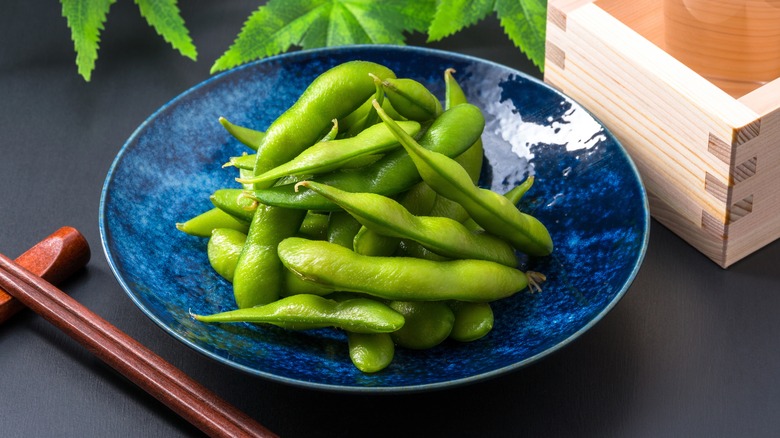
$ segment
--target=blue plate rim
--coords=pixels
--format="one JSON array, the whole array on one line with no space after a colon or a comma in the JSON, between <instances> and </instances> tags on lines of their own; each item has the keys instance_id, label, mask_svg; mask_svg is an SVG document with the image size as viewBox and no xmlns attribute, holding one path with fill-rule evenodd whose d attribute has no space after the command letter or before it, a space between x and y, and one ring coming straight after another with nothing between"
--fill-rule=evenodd
<instances>
[{"instance_id":1,"label":"blue plate rim","mask_svg":"<svg viewBox=\"0 0 780 438\"><path fill-rule=\"evenodd\" d=\"M649 202L645 186L636 165L622 144L599 118L572 98L539 79L528 74L502 64L471 55L425 47L411 46L364 44L303 50L281 54L251 62L217 74L183 91L157 109L136 128L121 147L109 168L101 190L98 217L102 251L112 272L126 294L141 311L166 333L194 350L215 361L250 374L297 387L344 393L409 393L451 388L475 383L496 377L524 367L562 349L593 327L621 301L637 276L644 260L649 242L650 220ZM633 267L622 288L605 307L584 326L556 345L516 363L472 376L439 382L416 385L372 387L349 386L303 381L266 372L232 362L197 345L172 330L142 304L120 273L118 265L109 248L105 212L109 188L114 174L124 155L147 126L168 109L195 92L239 71L252 68L257 65L302 56L315 57L323 54L356 51L357 50L386 50L409 51L488 65L504 69L546 88L576 105L604 127L604 134L612 140L625 159L638 182L643 205L644 216L643 220L644 230L641 248Z\"/></svg>"}]
</instances>

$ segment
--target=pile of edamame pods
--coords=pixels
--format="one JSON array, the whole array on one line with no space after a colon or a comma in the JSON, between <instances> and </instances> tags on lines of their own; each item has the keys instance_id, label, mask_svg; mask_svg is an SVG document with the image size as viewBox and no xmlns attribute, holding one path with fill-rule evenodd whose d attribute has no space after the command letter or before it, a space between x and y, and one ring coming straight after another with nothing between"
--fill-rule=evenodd
<instances>
[{"instance_id":1,"label":"pile of edamame pods","mask_svg":"<svg viewBox=\"0 0 780 438\"><path fill-rule=\"evenodd\" d=\"M477 186L483 159L482 133L486 122L480 109L468 102L451 69L444 71L445 91L443 103L421 83L411 78L399 78L385 66L369 61L349 61L323 72L309 85L302 95L263 132L219 120L229 133L252 149L223 165L238 170L237 187L218 189L211 197L214 208L176 225L187 234L208 238L208 259L215 271L232 284L236 308L212 315L192 315L195 319L209 323L243 322L269 324L295 331L331 327L345 331L349 356L356 367L365 373L378 372L391 364L396 348L428 349L448 339L469 343L488 334L493 325L492 301L505 298L525 289L538 290L544 274L518 270L517 251L533 256L548 256L554 248L549 232L540 221L515 206L533 184L532 176L506 194L499 194Z\"/></svg>"}]
</instances>

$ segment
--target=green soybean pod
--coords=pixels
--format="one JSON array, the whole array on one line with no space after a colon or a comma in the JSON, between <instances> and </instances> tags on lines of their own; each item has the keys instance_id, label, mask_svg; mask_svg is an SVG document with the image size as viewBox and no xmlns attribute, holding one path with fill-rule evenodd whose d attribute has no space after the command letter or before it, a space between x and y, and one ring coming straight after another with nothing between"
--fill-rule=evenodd
<instances>
[{"instance_id":1,"label":"green soybean pod","mask_svg":"<svg viewBox=\"0 0 780 438\"><path fill-rule=\"evenodd\" d=\"M453 159L466 170L474 184L478 183L484 159L484 150L481 137L475 141L473 145L464 152ZM448 217L458 221L463 222L469 219L468 213L460 204L445 197L438 196L430 215ZM462 89L453 76L454 69L450 69L445 70L445 108L448 109L461 104L468 103L466 96Z\"/></svg>"},{"instance_id":2,"label":"green soybean pod","mask_svg":"<svg viewBox=\"0 0 780 438\"><path fill-rule=\"evenodd\" d=\"M233 124L224 117L220 117L219 120L220 124L237 140L251 149L256 151L265 136L264 132Z\"/></svg>"},{"instance_id":3,"label":"green soybean pod","mask_svg":"<svg viewBox=\"0 0 780 438\"><path fill-rule=\"evenodd\" d=\"M254 177L254 170L255 162L257 159L257 155L245 153L239 156L231 157L228 162L221 167L235 167L242 170L251 170L252 174L247 174L246 176L242 175L242 178L249 179ZM334 119L332 128L317 144L333 140L338 136L338 125L337 120Z\"/></svg>"},{"instance_id":4,"label":"green soybean pod","mask_svg":"<svg viewBox=\"0 0 780 438\"><path fill-rule=\"evenodd\" d=\"M548 230L538 219L519 210L504 197L492 191L475 186L465 169L451 158L424 148L402 130L395 127L396 123L378 108L379 115L392 130L412 158L421 176L437 193L462 205L474 221L491 233L508 240L515 248L532 256L548 256L553 250L553 243Z\"/></svg>"},{"instance_id":5,"label":"green soybean pod","mask_svg":"<svg viewBox=\"0 0 780 438\"><path fill-rule=\"evenodd\" d=\"M230 229L216 229L208 242L207 251L209 262L218 274L227 280L232 282L237 262L246 240L246 234ZM330 295L334 290L301 279L287 269L282 269L283 285L280 291L280 296L288 296L298 294Z\"/></svg>"},{"instance_id":6,"label":"green soybean pod","mask_svg":"<svg viewBox=\"0 0 780 438\"><path fill-rule=\"evenodd\" d=\"M429 215L434 205L437 195L425 182L421 181L407 191L400 194L397 197L398 202L411 213L418 216L422 216Z\"/></svg>"},{"instance_id":7,"label":"green soybean pod","mask_svg":"<svg viewBox=\"0 0 780 438\"><path fill-rule=\"evenodd\" d=\"M373 154L384 153L396 148L400 148L400 145L395 137L384 124L376 124L365 129L355 136L318 143L308 148L289 161L254 177L237 179L242 183L256 183L275 180L288 175L309 175L325 173L340 168L354 159ZM421 127L418 122L410 121L400 121L399 126L412 136L417 135Z\"/></svg>"},{"instance_id":8,"label":"green soybean pod","mask_svg":"<svg viewBox=\"0 0 780 438\"><path fill-rule=\"evenodd\" d=\"M454 220L458 222L463 222L469 220L469 214L460 204L448 198L441 196L437 196L430 214L432 216L446 217Z\"/></svg>"},{"instance_id":9,"label":"green soybean pod","mask_svg":"<svg viewBox=\"0 0 780 438\"><path fill-rule=\"evenodd\" d=\"M400 242L400 238L379 233L363 225L353 239L353 250L358 254L370 256L392 256L396 251Z\"/></svg>"},{"instance_id":10,"label":"green soybean pod","mask_svg":"<svg viewBox=\"0 0 780 438\"><path fill-rule=\"evenodd\" d=\"M355 236L361 228L361 224L350 215L343 211L334 211L329 213L329 221L326 236L326 240L332 243L335 243L353 250L353 242Z\"/></svg>"},{"instance_id":11,"label":"green soybean pod","mask_svg":"<svg viewBox=\"0 0 780 438\"><path fill-rule=\"evenodd\" d=\"M305 216L298 231L298 235L313 239L325 239L327 235L329 216L326 214L320 212L308 211Z\"/></svg>"},{"instance_id":12,"label":"green soybean pod","mask_svg":"<svg viewBox=\"0 0 780 438\"><path fill-rule=\"evenodd\" d=\"M372 230L362 226L355 238L354 237L353 248L356 252L366 255L385 256L393 255L399 248L400 238L383 235ZM403 193L398 195L398 202L406 208L411 213L417 215L427 215L433 207L436 197L436 193L427 186L423 181L416 184L410 189Z\"/></svg>"},{"instance_id":13,"label":"green soybean pod","mask_svg":"<svg viewBox=\"0 0 780 438\"><path fill-rule=\"evenodd\" d=\"M350 171L336 171L316 176L317 181L352 192L369 192L392 196L408 190L420 181L420 176L411 157L404 149L400 148L386 154L383 158L368 166ZM419 143L425 147L453 156L457 156L470 147L481 134L484 127L484 119L478 107L465 103L445 112L435 120L420 138ZM337 210L338 206L313 192L309 191L295 192L293 183L255 191L254 197L263 204L293 208L329 211Z\"/></svg>"},{"instance_id":14,"label":"green soybean pod","mask_svg":"<svg viewBox=\"0 0 780 438\"><path fill-rule=\"evenodd\" d=\"M451 305L454 316L454 321L452 330L449 336L452 339L462 342L470 342L481 338L485 336L492 330L494 322L494 315L490 303L480 303L456 302Z\"/></svg>"},{"instance_id":15,"label":"green soybean pod","mask_svg":"<svg viewBox=\"0 0 780 438\"><path fill-rule=\"evenodd\" d=\"M254 164L256 160L256 154L242 154L242 155L229 158L229 161L222 166L223 168L228 167L235 167L239 169L254 170Z\"/></svg>"},{"instance_id":16,"label":"green soybean pod","mask_svg":"<svg viewBox=\"0 0 780 438\"><path fill-rule=\"evenodd\" d=\"M241 322L270 324L293 330L306 330L329 327L334 327L356 333L390 333L402 327L405 322L402 315L379 301L367 298L355 298L342 301L337 301L316 295L300 294L282 298L268 304L207 315L192 315L195 319L204 322L236 323Z\"/></svg>"},{"instance_id":17,"label":"green soybean pod","mask_svg":"<svg viewBox=\"0 0 780 438\"><path fill-rule=\"evenodd\" d=\"M458 82L455 79L453 73L456 72L454 68L448 68L444 70L445 93L445 110L462 103L467 103L468 101L465 93Z\"/></svg>"},{"instance_id":18,"label":"green soybean pod","mask_svg":"<svg viewBox=\"0 0 780 438\"><path fill-rule=\"evenodd\" d=\"M348 346L350 359L357 369L365 373L374 373L382 370L391 364L395 353L395 346L391 335L386 333L363 333L347 332Z\"/></svg>"},{"instance_id":19,"label":"green soybean pod","mask_svg":"<svg viewBox=\"0 0 780 438\"><path fill-rule=\"evenodd\" d=\"M250 223L255 211L258 207L258 202L247 196L244 189L234 188L225 188L216 190L210 197L210 200L215 207L242 222Z\"/></svg>"},{"instance_id":20,"label":"green soybean pod","mask_svg":"<svg viewBox=\"0 0 780 438\"><path fill-rule=\"evenodd\" d=\"M230 282L234 281L233 280L236 264L246 240L246 234L242 232L231 229L221 228L216 228L207 242L207 254L209 262L213 269L221 276Z\"/></svg>"},{"instance_id":21,"label":"green soybean pod","mask_svg":"<svg viewBox=\"0 0 780 438\"><path fill-rule=\"evenodd\" d=\"M360 254L386 256L392 255L398 250L401 239L381 234L362 226L359 232L355 237L353 244L353 249ZM432 209L437 196L435 192L423 182L419 182L406 191L396 196L398 202L406 208L411 213L417 215L427 215Z\"/></svg>"},{"instance_id":22,"label":"green soybean pod","mask_svg":"<svg viewBox=\"0 0 780 438\"><path fill-rule=\"evenodd\" d=\"M508 199L511 204L517 205L525 194L530 190L535 180L535 176L530 175L520 184L514 187L505 193L504 197ZM483 231L485 230L470 218L463 222L471 231Z\"/></svg>"},{"instance_id":23,"label":"green soybean pod","mask_svg":"<svg viewBox=\"0 0 780 438\"><path fill-rule=\"evenodd\" d=\"M178 223L175 225L177 229L187 234L200 237L210 237L214 229L221 228L230 228L241 232L246 233L248 229L248 221L244 220L240 220L218 208L214 207L189 219L182 223Z\"/></svg>"},{"instance_id":24,"label":"green soybean pod","mask_svg":"<svg viewBox=\"0 0 780 438\"><path fill-rule=\"evenodd\" d=\"M391 70L379 64L365 61L349 61L331 68L314 79L295 102L269 126L257 150L254 171L255 176L288 161L318 141L332 126L334 120L346 116L357 108L377 90L371 75L385 78L396 77ZM255 211L247 236L247 240L237 264L233 282L234 296L239 307L247 307L270 302L278 298L282 283L282 265L276 250L276 244L285 237L295 235L303 219L302 211L269 206ZM254 182L254 188L258 189L272 186L274 181Z\"/></svg>"},{"instance_id":25,"label":"green soybean pod","mask_svg":"<svg viewBox=\"0 0 780 438\"><path fill-rule=\"evenodd\" d=\"M384 89L388 100L400 115L408 119L423 122L435 119L443 112L443 108L437 97L430 92L424 85L414 79L406 78L387 78L383 79L375 77L374 80L380 83Z\"/></svg>"},{"instance_id":26,"label":"green soybean pod","mask_svg":"<svg viewBox=\"0 0 780 438\"><path fill-rule=\"evenodd\" d=\"M358 135L362 131L379 122L379 118L372 104L366 109L368 110L365 116L360 121L360 122L354 125L346 132L346 136L350 137ZM381 106L384 102L384 90L381 85L375 80L375 93L372 100L377 100Z\"/></svg>"},{"instance_id":27,"label":"green soybean pod","mask_svg":"<svg viewBox=\"0 0 780 438\"><path fill-rule=\"evenodd\" d=\"M420 350L434 347L448 338L452 330L455 319L454 313L447 303L442 301L391 301L389 307L403 315L405 322L404 326L390 334L394 342L401 347Z\"/></svg>"},{"instance_id":28,"label":"green soybean pod","mask_svg":"<svg viewBox=\"0 0 780 438\"><path fill-rule=\"evenodd\" d=\"M359 292L389 300L414 301L428 301L451 300L486 302L508 297L529 286L529 277L536 283L537 274L525 273L515 268L484 260L465 260L435 261L406 257L375 257L361 255L341 246L327 242L291 237L279 243L278 252L284 266L301 278L340 291Z\"/></svg>"},{"instance_id":29,"label":"green soybean pod","mask_svg":"<svg viewBox=\"0 0 780 438\"><path fill-rule=\"evenodd\" d=\"M283 269L282 275L283 279L283 285L278 296L283 297L302 294L310 294L322 296L331 295L335 292L333 289L323 286L313 282L303 280L287 269Z\"/></svg>"},{"instance_id":30,"label":"green soybean pod","mask_svg":"<svg viewBox=\"0 0 780 438\"><path fill-rule=\"evenodd\" d=\"M382 236L413 240L439 255L452 258L468 258L492 261L513 267L517 265L517 259L512 246L500 239L487 233L473 233L462 224L450 218L429 216L414 216L399 203L393 199L372 193L352 193L312 181L301 181L297 186L311 189L337 204L354 217L364 226ZM366 252L356 251L363 254Z\"/></svg>"},{"instance_id":31,"label":"green soybean pod","mask_svg":"<svg viewBox=\"0 0 780 438\"><path fill-rule=\"evenodd\" d=\"M279 298L280 291L283 286L283 273L282 264L277 253L277 245L281 240L298 232L307 212L303 210L294 210L260 205L256 210L252 219L246 241L236 265L233 281L233 292L236 303L239 308L245 308L269 303Z\"/></svg>"},{"instance_id":32,"label":"green soybean pod","mask_svg":"<svg viewBox=\"0 0 780 438\"><path fill-rule=\"evenodd\" d=\"M377 97L375 93L353 112L339 120L340 132L342 136L349 136L361 130L366 126L365 122L371 112L374 111L372 103ZM392 107L386 99L381 102L383 108L390 116L396 120L405 120Z\"/></svg>"},{"instance_id":33,"label":"green soybean pod","mask_svg":"<svg viewBox=\"0 0 780 438\"><path fill-rule=\"evenodd\" d=\"M252 175L254 170L250 169L239 169L239 176L242 177L248 177ZM249 190L253 189L253 185L247 184L242 184L242 185L245 190Z\"/></svg>"},{"instance_id":34,"label":"green soybean pod","mask_svg":"<svg viewBox=\"0 0 780 438\"><path fill-rule=\"evenodd\" d=\"M462 154L454 158L465 168L475 185L478 182L484 159L484 148L481 136L473 145ZM469 103L465 93L453 76L454 69L450 68L445 70L445 108L448 109L460 104Z\"/></svg>"},{"instance_id":35,"label":"green soybean pod","mask_svg":"<svg viewBox=\"0 0 780 438\"><path fill-rule=\"evenodd\" d=\"M523 196L531 189L533 185L535 180L535 176L529 175L523 182L509 190L503 195L513 204L519 203Z\"/></svg>"},{"instance_id":36,"label":"green soybean pod","mask_svg":"<svg viewBox=\"0 0 780 438\"><path fill-rule=\"evenodd\" d=\"M332 119L332 126L330 130L319 140L319 143L327 142L336 139L339 133L338 119Z\"/></svg>"},{"instance_id":37,"label":"green soybean pod","mask_svg":"<svg viewBox=\"0 0 780 438\"><path fill-rule=\"evenodd\" d=\"M453 260L433 252L414 240L408 239L401 239L398 245L398 250L396 255L401 256L420 258L429 260L440 261Z\"/></svg>"},{"instance_id":38,"label":"green soybean pod","mask_svg":"<svg viewBox=\"0 0 780 438\"><path fill-rule=\"evenodd\" d=\"M254 175L259 175L288 161L321 139L324 132L329 129L334 119L342 118L351 113L375 93L376 87L370 74L382 78L395 78L394 73L386 67L376 63L365 61L350 61L335 66L316 77L293 104L269 126L262 141L258 147ZM254 184L257 189L272 186L272 180Z\"/></svg>"},{"instance_id":39,"label":"green soybean pod","mask_svg":"<svg viewBox=\"0 0 780 438\"><path fill-rule=\"evenodd\" d=\"M346 135L346 133L353 129L356 130L363 127L362 122L372 107L372 102L375 98L375 95L373 95L363 102L359 107L349 114L339 119L339 126L342 135Z\"/></svg>"}]
</instances>

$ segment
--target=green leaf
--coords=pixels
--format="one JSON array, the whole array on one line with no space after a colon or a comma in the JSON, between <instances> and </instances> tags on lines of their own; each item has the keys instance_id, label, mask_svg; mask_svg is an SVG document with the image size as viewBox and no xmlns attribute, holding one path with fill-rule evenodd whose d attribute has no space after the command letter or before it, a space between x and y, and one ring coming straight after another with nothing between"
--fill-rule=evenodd
<instances>
[{"instance_id":1,"label":"green leaf","mask_svg":"<svg viewBox=\"0 0 780 438\"><path fill-rule=\"evenodd\" d=\"M383 1L369 0L356 0L348 1L342 0L342 2L358 20L371 38L370 42L380 44L405 44L405 34L412 32L426 32L436 8L436 0L387 0Z\"/></svg>"},{"instance_id":2,"label":"green leaf","mask_svg":"<svg viewBox=\"0 0 780 438\"><path fill-rule=\"evenodd\" d=\"M97 58L101 31L110 7L116 0L61 0L62 8L62 15L66 18L68 26L71 30L71 34L77 56L76 61L78 72L87 82L91 80L91 74L95 67L95 62Z\"/></svg>"},{"instance_id":3,"label":"green leaf","mask_svg":"<svg viewBox=\"0 0 780 438\"><path fill-rule=\"evenodd\" d=\"M270 0L266 5L262 6L250 15L234 43L215 63L211 69L211 73L231 68L251 60L275 55L288 50L292 45L300 43L307 30L317 33L321 32L323 17L327 15L326 7L327 2L323 0Z\"/></svg>"},{"instance_id":4,"label":"green leaf","mask_svg":"<svg viewBox=\"0 0 780 438\"><path fill-rule=\"evenodd\" d=\"M140 13L164 40L183 55L193 60L197 60L197 51L191 39L188 31L177 7L177 0L134 0L139 7Z\"/></svg>"},{"instance_id":5,"label":"green leaf","mask_svg":"<svg viewBox=\"0 0 780 438\"><path fill-rule=\"evenodd\" d=\"M532 62L543 71L544 65L546 21L547 0L496 0L496 12L504 31L518 48L527 55Z\"/></svg>"},{"instance_id":6,"label":"green leaf","mask_svg":"<svg viewBox=\"0 0 780 438\"><path fill-rule=\"evenodd\" d=\"M285 52L295 45L305 49L320 47L354 44L404 44L406 32L423 31L427 28L435 9L435 0L410 1L406 0L271 0L258 9L248 18L234 43L212 66L212 73L231 68L244 63Z\"/></svg>"},{"instance_id":7,"label":"green leaf","mask_svg":"<svg viewBox=\"0 0 780 438\"><path fill-rule=\"evenodd\" d=\"M494 11L495 0L438 0L434 17L428 29L428 41L438 41L478 22Z\"/></svg>"}]
</instances>

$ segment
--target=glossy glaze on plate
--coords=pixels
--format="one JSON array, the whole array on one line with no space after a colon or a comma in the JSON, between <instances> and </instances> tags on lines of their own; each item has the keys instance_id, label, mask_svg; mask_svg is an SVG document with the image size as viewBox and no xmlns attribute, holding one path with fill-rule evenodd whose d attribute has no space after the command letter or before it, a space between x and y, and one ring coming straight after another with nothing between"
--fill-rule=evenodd
<instances>
[{"instance_id":1,"label":"glossy glaze on plate","mask_svg":"<svg viewBox=\"0 0 780 438\"><path fill-rule=\"evenodd\" d=\"M144 122L121 149L107 176L101 199L100 226L104 250L115 275L136 305L171 335L213 359L257 375L300 386L343 391L414 391L472 382L521 367L567 344L593 325L620 300L638 271L647 245L649 222L646 195L633 163L613 136L582 107L538 80L498 64L458 54L410 47L360 46L293 53L253 63L212 78L177 97ZM206 239L189 236L177 230L174 225L210 208L209 195L221 187L237 187L235 169L220 168L231 157L249 150L231 137L218 122L220 115L237 124L263 130L292 103L317 75L335 65L355 58L383 63L401 77L412 77L444 99L443 71L450 67L472 103L482 107L487 122L483 138L487 155L480 184L503 193L533 173L537 181L520 205L548 226L555 244L553 256L523 261L522 268L544 272L548 278L541 293L522 292L494 304L495 326L489 336L469 344L450 341L426 351L397 350L393 363L381 372L369 375L356 370L349 358L344 334L333 330L298 332L246 324L203 324L190 318L190 313L207 314L235 308L230 285L211 270L206 255Z\"/></svg>"}]
</instances>

